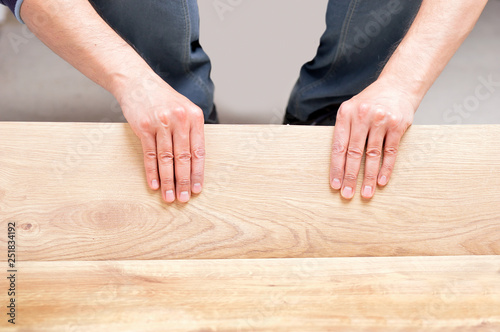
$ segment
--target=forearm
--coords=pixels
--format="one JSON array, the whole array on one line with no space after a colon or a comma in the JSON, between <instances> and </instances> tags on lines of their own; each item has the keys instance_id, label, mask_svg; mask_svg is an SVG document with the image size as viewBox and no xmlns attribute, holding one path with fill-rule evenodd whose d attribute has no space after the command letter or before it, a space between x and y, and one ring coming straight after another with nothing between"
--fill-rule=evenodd
<instances>
[{"instance_id":1,"label":"forearm","mask_svg":"<svg viewBox=\"0 0 500 332\"><path fill-rule=\"evenodd\" d=\"M112 93L117 99L121 98L129 86L140 84L139 80L144 81L149 78L154 81L159 78L143 59L139 56L135 50L128 44L111 28L101 18L87 0L54 0L50 1L42 0L25 0L21 8L21 16L32 32L43 42L56 53L88 77Z\"/></svg>"},{"instance_id":2,"label":"forearm","mask_svg":"<svg viewBox=\"0 0 500 332\"><path fill-rule=\"evenodd\" d=\"M381 73L379 80L387 82L391 85L399 88L410 96L410 100L416 109L427 92L464 40L472 30L488 0L423 0L421 8L407 34L395 51Z\"/></svg>"}]
</instances>

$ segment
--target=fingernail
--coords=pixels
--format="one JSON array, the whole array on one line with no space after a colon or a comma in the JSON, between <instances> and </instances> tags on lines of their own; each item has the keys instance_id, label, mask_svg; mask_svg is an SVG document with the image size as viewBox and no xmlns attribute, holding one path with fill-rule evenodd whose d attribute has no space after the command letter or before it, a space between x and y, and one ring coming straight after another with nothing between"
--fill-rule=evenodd
<instances>
[{"instance_id":1,"label":"fingernail","mask_svg":"<svg viewBox=\"0 0 500 332\"><path fill-rule=\"evenodd\" d=\"M169 190L167 191L166 192L166 201L169 202L173 202L175 200L175 196L174 195L173 190Z\"/></svg>"},{"instance_id":2,"label":"fingernail","mask_svg":"<svg viewBox=\"0 0 500 332\"><path fill-rule=\"evenodd\" d=\"M363 196L366 197L371 197L372 191L372 187L370 186L365 186L363 190Z\"/></svg>"},{"instance_id":3,"label":"fingernail","mask_svg":"<svg viewBox=\"0 0 500 332\"><path fill-rule=\"evenodd\" d=\"M197 194L201 192L202 188L201 184L199 183L197 183L193 185L193 193Z\"/></svg>"},{"instance_id":4,"label":"fingernail","mask_svg":"<svg viewBox=\"0 0 500 332\"><path fill-rule=\"evenodd\" d=\"M387 180L386 176L382 176L379 181L380 186L381 185L385 185L387 184Z\"/></svg>"},{"instance_id":5,"label":"fingernail","mask_svg":"<svg viewBox=\"0 0 500 332\"><path fill-rule=\"evenodd\" d=\"M159 188L158 182L156 179L152 181L152 188L155 190Z\"/></svg>"},{"instance_id":6,"label":"fingernail","mask_svg":"<svg viewBox=\"0 0 500 332\"><path fill-rule=\"evenodd\" d=\"M351 187L347 186L345 188L344 186L343 192L343 196L346 198L351 198L353 194L353 191Z\"/></svg>"},{"instance_id":7,"label":"fingernail","mask_svg":"<svg viewBox=\"0 0 500 332\"><path fill-rule=\"evenodd\" d=\"M341 183L339 179L338 178L334 178L333 181L332 185L334 189L340 189L341 185Z\"/></svg>"},{"instance_id":8,"label":"fingernail","mask_svg":"<svg viewBox=\"0 0 500 332\"><path fill-rule=\"evenodd\" d=\"M180 193L180 198L178 199L182 202L186 202L189 201L189 193L186 191L184 191Z\"/></svg>"}]
</instances>

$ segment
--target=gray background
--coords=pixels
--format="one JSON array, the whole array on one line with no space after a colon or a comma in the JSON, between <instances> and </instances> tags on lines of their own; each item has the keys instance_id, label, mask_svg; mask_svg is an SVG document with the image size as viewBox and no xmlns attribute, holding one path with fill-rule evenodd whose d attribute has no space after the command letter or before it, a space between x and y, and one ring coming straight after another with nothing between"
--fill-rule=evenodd
<instances>
[{"instance_id":1,"label":"gray background","mask_svg":"<svg viewBox=\"0 0 500 332\"><path fill-rule=\"evenodd\" d=\"M289 94L302 64L312 59L325 26L324 19L327 0L242 0L229 11L220 16L214 8L214 0L199 0L201 16L201 42L213 62L213 79L216 85L216 101L222 123L276 123L284 111ZM111 95L67 64L35 38L9 14L0 26L0 120L59 121L123 121L120 111ZM500 23L500 0L490 0L477 26L424 99L416 115L415 124L500 123L500 87L496 87L487 98L476 98L475 91L482 79L490 77L496 82L500 82ZM13 41L18 42L17 48L13 46ZM457 111L457 106L462 107L463 111Z\"/></svg>"}]
</instances>

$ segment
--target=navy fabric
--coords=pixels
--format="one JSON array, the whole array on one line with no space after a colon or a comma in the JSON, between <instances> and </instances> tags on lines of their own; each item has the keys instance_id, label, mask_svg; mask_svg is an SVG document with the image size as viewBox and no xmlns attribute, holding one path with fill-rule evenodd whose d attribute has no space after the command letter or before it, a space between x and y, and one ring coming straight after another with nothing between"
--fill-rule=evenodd
<instances>
[{"instance_id":1,"label":"navy fabric","mask_svg":"<svg viewBox=\"0 0 500 332\"><path fill-rule=\"evenodd\" d=\"M148 0L89 0L96 10L118 34L137 50L155 72L180 93L185 96L202 109L206 120L210 121L210 115L214 107L214 85L210 77L211 65L209 58L202 48L199 39L199 14L197 0Z\"/></svg>"},{"instance_id":2,"label":"navy fabric","mask_svg":"<svg viewBox=\"0 0 500 332\"><path fill-rule=\"evenodd\" d=\"M376 80L387 60L403 37L418 11L422 0L329 0L326 16L326 30L321 38L315 58L303 66L298 79L291 93L286 112L303 121L311 114L330 105L339 104L357 94ZM179 92L203 109L206 117L213 108L214 85L210 78L211 65L209 58L199 43L199 21L197 0L156 0L152 1L136 0L90 0L101 15L118 33L134 47L160 76Z\"/></svg>"},{"instance_id":3,"label":"navy fabric","mask_svg":"<svg viewBox=\"0 0 500 332\"><path fill-rule=\"evenodd\" d=\"M301 68L299 77L291 93L286 112L299 120L304 121L313 113L331 105L337 105L357 94L377 79L386 62L407 31L419 10L422 0L329 0L326 16L326 30L321 38L316 57ZM199 41L199 16L197 0L90 0L93 6L112 28L134 47L156 73L180 93L202 108L207 120L213 109L214 85L210 77L211 65L209 57L203 50ZM0 3L7 5L14 11L20 4L22 0L0 0Z\"/></svg>"},{"instance_id":4,"label":"navy fabric","mask_svg":"<svg viewBox=\"0 0 500 332\"><path fill-rule=\"evenodd\" d=\"M363 90L377 79L387 60L405 35L421 5L422 0L329 0L326 16L326 24L327 28L320 40L320 44L314 59L303 66L298 79L292 91L286 112L305 122L309 115L330 105L337 105L349 99Z\"/></svg>"},{"instance_id":5,"label":"navy fabric","mask_svg":"<svg viewBox=\"0 0 500 332\"><path fill-rule=\"evenodd\" d=\"M0 3L9 7L14 14L15 11L15 6L17 2L17 0L0 0Z\"/></svg>"}]
</instances>

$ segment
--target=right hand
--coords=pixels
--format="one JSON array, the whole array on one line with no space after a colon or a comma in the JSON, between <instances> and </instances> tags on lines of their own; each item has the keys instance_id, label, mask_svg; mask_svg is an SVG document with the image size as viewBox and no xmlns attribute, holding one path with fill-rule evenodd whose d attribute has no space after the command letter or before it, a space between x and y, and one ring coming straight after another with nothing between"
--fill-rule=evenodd
<instances>
[{"instance_id":1,"label":"right hand","mask_svg":"<svg viewBox=\"0 0 500 332\"><path fill-rule=\"evenodd\" d=\"M144 157L144 163L148 185L154 190L161 189L162 198L170 204L176 200L184 203L189 201L191 194L199 194L203 188L205 152L204 133L204 118L202 110L159 78L149 81L142 80L138 83L128 87L121 98L117 98L123 111L124 115L134 132L141 140Z\"/></svg>"}]
</instances>

